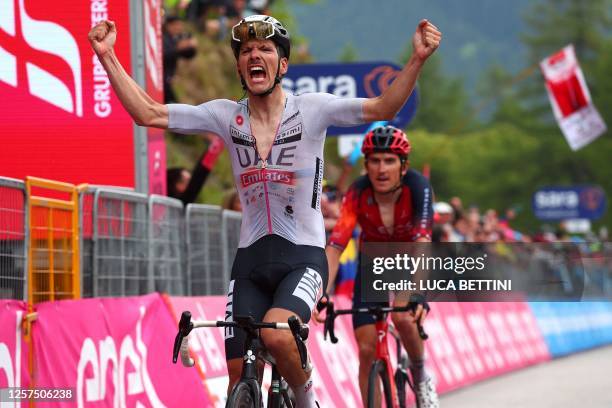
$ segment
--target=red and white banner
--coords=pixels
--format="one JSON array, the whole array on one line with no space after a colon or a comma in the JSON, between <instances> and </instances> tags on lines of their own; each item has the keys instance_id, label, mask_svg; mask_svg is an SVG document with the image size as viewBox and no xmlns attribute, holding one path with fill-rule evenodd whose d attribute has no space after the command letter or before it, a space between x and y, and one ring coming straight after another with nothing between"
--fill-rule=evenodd
<instances>
[{"instance_id":1,"label":"red and white banner","mask_svg":"<svg viewBox=\"0 0 612 408\"><path fill-rule=\"evenodd\" d=\"M572 150L578 150L593 141L607 130L603 120L593 104L585 79L576 57L573 45L569 45L553 55L541 61L540 66L545 79L548 96L558 123Z\"/></svg>"},{"instance_id":2,"label":"red and white banner","mask_svg":"<svg viewBox=\"0 0 612 408\"><path fill-rule=\"evenodd\" d=\"M0 300L0 389L11 387L28 387L30 383L27 361L28 354L28 350L22 334L22 321L26 311L26 307L24 303L16 300ZM20 407L19 402L16 405L8 404L6 405L12 407ZM5 405L0 400L0 404L3 408Z\"/></svg>"},{"instance_id":3,"label":"red and white banner","mask_svg":"<svg viewBox=\"0 0 612 408\"><path fill-rule=\"evenodd\" d=\"M33 326L34 350L37 376L36 387L74 388L76 396L73 401L47 403L37 403L37 407L53 406L80 407L156 407L211 406L196 370L187 370L177 364L172 364L172 349L177 327L159 293L131 298L105 298L42 303L37 306L38 317Z\"/></svg>"},{"instance_id":4,"label":"red and white banner","mask_svg":"<svg viewBox=\"0 0 612 408\"><path fill-rule=\"evenodd\" d=\"M162 40L161 25L162 27L161 4L162 0L143 0L143 5L145 64L145 90L156 102L164 103L163 90L163 71ZM148 162L149 194L166 195L166 149L163 129L147 128L148 141L147 146Z\"/></svg>"}]
</instances>

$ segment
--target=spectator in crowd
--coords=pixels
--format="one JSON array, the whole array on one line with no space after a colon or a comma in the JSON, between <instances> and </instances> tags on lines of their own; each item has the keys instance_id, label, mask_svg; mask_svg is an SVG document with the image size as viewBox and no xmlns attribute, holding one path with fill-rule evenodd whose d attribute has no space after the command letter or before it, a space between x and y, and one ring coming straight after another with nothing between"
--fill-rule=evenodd
<instances>
[{"instance_id":1,"label":"spectator in crowd","mask_svg":"<svg viewBox=\"0 0 612 408\"><path fill-rule=\"evenodd\" d=\"M180 199L184 193L192 177L190 172L186 169L182 167L173 167L167 169L167 195L172 198Z\"/></svg>"},{"instance_id":2,"label":"spectator in crowd","mask_svg":"<svg viewBox=\"0 0 612 408\"><path fill-rule=\"evenodd\" d=\"M205 32L207 27L206 21L209 16L225 16L225 11L224 7L226 3L226 0L191 0L187 9L187 20L198 28L198 31Z\"/></svg>"},{"instance_id":3,"label":"spectator in crowd","mask_svg":"<svg viewBox=\"0 0 612 408\"><path fill-rule=\"evenodd\" d=\"M456 211L455 216L453 222L453 236L452 240L455 242L468 242L473 240L473 236L472 231L467 220L461 211Z\"/></svg>"},{"instance_id":4,"label":"spectator in crowd","mask_svg":"<svg viewBox=\"0 0 612 408\"><path fill-rule=\"evenodd\" d=\"M177 16L183 19L187 16L187 10L192 0L164 0L163 6L165 14L170 15Z\"/></svg>"},{"instance_id":5,"label":"spectator in crowd","mask_svg":"<svg viewBox=\"0 0 612 408\"><path fill-rule=\"evenodd\" d=\"M450 199L449 203L455 212L463 212L463 205L462 201L460 197L455 196Z\"/></svg>"},{"instance_id":6,"label":"spectator in crowd","mask_svg":"<svg viewBox=\"0 0 612 408\"><path fill-rule=\"evenodd\" d=\"M226 15L227 18L231 20L236 20L238 21L244 17L247 10L247 0L230 0L228 4Z\"/></svg>"},{"instance_id":7,"label":"spectator in crowd","mask_svg":"<svg viewBox=\"0 0 612 408\"><path fill-rule=\"evenodd\" d=\"M339 191L335 186L330 184L325 180L323 182L321 202L321 209L324 220L325 229L327 238L333 229L340 214L340 207L341 197Z\"/></svg>"},{"instance_id":8,"label":"spectator in crowd","mask_svg":"<svg viewBox=\"0 0 612 408\"><path fill-rule=\"evenodd\" d=\"M172 81L175 74L178 61L179 58L190 59L196 55L197 49L197 43L190 33L185 29L184 22L176 16L167 16L163 25L163 59L164 81L164 99L165 103L169 103L178 102L172 87Z\"/></svg>"},{"instance_id":9,"label":"spectator in crowd","mask_svg":"<svg viewBox=\"0 0 612 408\"><path fill-rule=\"evenodd\" d=\"M227 193L224 197L222 207L223 209L235 211L242 212L242 207L238 193L235 189Z\"/></svg>"},{"instance_id":10,"label":"spectator in crowd","mask_svg":"<svg viewBox=\"0 0 612 408\"><path fill-rule=\"evenodd\" d=\"M207 179L219 156L223 150L223 143L219 137L211 135L210 143L208 147L199 158L191 172L183 168L172 168L168 170L167 175L168 196L179 199L186 205L195 201Z\"/></svg>"}]
</instances>

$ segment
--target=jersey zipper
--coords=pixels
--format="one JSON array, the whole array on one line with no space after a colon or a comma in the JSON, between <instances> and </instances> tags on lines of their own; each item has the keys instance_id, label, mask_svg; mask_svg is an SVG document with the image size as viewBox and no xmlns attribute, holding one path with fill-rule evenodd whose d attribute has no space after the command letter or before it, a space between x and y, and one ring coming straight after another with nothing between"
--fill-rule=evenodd
<instances>
[{"instance_id":1,"label":"jersey zipper","mask_svg":"<svg viewBox=\"0 0 612 408\"><path fill-rule=\"evenodd\" d=\"M266 205L267 221L268 231L268 235L273 233L269 201L267 185L266 179L267 159L262 161L262 167L261 171L263 180L264 194ZM270 151L271 154L271 148Z\"/></svg>"},{"instance_id":2,"label":"jersey zipper","mask_svg":"<svg viewBox=\"0 0 612 408\"><path fill-rule=\"evenodd\" d=\"M255 150L258 156L261 160L261 168L260 170L263 180L264 193L266 209L267 219L268 234L272 234L273 232L269 198L268 194L267 183L266 174L267 176L267 169L268 159L270 158L273 146L276 139L283 120L284 114L286 108L288 97L285 100L285 105L275 132L272 145L271 144L270 149L266 158L262 158L258 151L257 147L256 138L251 124L250 113L249 116L249 127L251 131L251 134L255 140ZM247 107L248 110L248 104Z\"/></svg>"}]
</instances>

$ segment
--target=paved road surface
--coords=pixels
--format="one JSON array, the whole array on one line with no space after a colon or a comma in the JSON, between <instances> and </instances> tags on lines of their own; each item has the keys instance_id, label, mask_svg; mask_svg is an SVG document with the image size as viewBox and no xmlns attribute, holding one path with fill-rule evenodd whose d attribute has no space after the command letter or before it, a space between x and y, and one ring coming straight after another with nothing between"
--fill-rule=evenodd
<instances>
[{"instance_id":1,"label":"paved road surface","mask_svg":"<svg viewBox=\"0 0 612 408\"><path fill-rule=\"evenodd\" d=\"M473 385L465 389L452 392L441 397L441 408L566 408L612 408L612 345L610 345L534 366Z\"/></svg>"}]
</instances>

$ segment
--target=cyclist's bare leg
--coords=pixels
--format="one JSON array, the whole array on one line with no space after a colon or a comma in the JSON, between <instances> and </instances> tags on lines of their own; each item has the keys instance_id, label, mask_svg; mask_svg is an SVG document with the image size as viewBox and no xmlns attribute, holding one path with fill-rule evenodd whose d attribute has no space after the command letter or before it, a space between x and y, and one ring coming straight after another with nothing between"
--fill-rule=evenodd
<instances>
[{"instance_id":1,"label":"cyclist's bare leg","mask_svg":"<svg viewBox=\"0 0 612 408\"><path fill-rule=\"evenodd\" d=\"M354 332L359 351L359 384L362 398L363 406L367 408L368 390L368 381L369 373L376 356L376 342L377 336L376 329L374 324L367 324L357 328ZM375 406L380 406L381 398L380 388L377 388L376 402Z\"/></svg>"},{"instance_id":2,"label":"cyclist's bare leg","mask_svg":"<svg viewBox=\"0 0 612 408\"><path fill-rule=\"evenodd\" d=\"M227 392L228 397L236 382L237 383L240 379L242 372L242 366L243 362L242 358L235 358L227 361L227 365L229 378L229 382ZM261 361L258 361L258 375L261 382L263 374L265 364Z\"/></svg>"},{"instance_id":3,"label":"cyclist's bare leg","mask_svg":"<svg viewBox=\"0 0 612 408\"><path fill-rule=\"evenodd\" d=\"M270 353L275 359L277 368L293 391L296 399L296 407L301 408L311 408L317 406L315 391L312 383L310 370L307 372L302 369L299 353L291 331L282 330L262 329L261 334L262 339L266 347ZM290 316L296 315L296 313L289 310L278 308L271 308L265 315L263 320L267 322L286 322Z\"/></svg>"},{"instance_id":4,"label":"cyclist's bare leg","mask_svg":"<svg viewBox=\"0 0 612 408\"><path fill-rule=\"evenodd\" d=\"M408 312L402 312L398 313L392 313L391 316L393 323L400 336L403 345L409 356L411 363L411 371L420 378L415 378L416 382L419 382L423 380L424 372L424 342L420 337L418 331L417 326L413 319L412 315ZM393 306L401 306L405 305L405 302L397 301Z\"/></svg>"},{"instance_id":5,"label":"cyclist's bare leg","mask_svg":"<svg viewBox=\"0 0 612 408\"><path fill-rule=\"evenodd\" d=\"M279 372L291 387L303 384L309 379L311 373L306 373L301 367L301 363L296 344L291 332L286 330L261 329L261 335L262 339L267 349L275 359ZM271 308L265 315L263 321L268 322L286 322L290 316L297 315L293 312L285 309L275 308Z\"/></svg>"}]
</instances>

